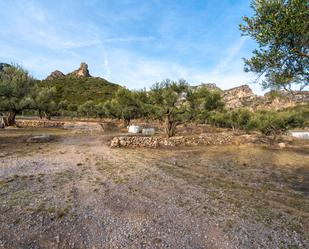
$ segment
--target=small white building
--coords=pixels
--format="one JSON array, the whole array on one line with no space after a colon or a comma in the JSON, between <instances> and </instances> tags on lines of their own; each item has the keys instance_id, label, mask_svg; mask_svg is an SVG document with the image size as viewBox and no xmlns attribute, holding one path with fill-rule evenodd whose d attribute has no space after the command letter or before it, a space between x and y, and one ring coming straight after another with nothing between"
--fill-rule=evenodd
<instances>
[{"instance_id":1,"label":"small white building","mask_svg":"<svg viewBox=\"0 0 309 249\"><path fill-rule=\"evenodd\" d=\"M141 127L136 125L130 125L128 129L128 132L133 134L137 134L141 132Z\"/></svg>"},{"instance_id":2,"label":"small white building","mask_svg":"<svg viewBox=\"0 0 309 249\"><path fill-rule=\"evenodd\" d=\"M142 129L142 134L147 136L151 136L155 135L155 129L153 128L146 128Z\"/></svg>"},{"instance_id":3,"label":"small white building","mask_svg":"<svg viewBox=\"0 0 309 249\"><path fill-rule=\"evenodd\" d=\"M309 131L301 130L293 130L288 132L292 135L291 136L302 139L308 139L309 141Z\"/></svg>"}]
</instances>

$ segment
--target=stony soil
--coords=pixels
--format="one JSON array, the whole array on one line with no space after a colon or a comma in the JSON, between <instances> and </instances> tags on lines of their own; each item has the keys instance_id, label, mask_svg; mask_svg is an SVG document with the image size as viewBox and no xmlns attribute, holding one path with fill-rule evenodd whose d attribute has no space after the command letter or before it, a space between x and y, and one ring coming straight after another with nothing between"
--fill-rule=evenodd
<instances>
[{"instance_id":1,"label":"stony soil","mask_svg":"<svg viewBox=\"0 0 309 249\"><path fill-rule=\"evenodd\" d=\"M117 148L113 149L108 146L112 134L96 133L79 133L58 129L21 129L0 131L0 248L309 248L309 150L299 147L277 150L254 145L234 145L183 147L164 149L123 149ZM53 141L46 143L25 143L29 135L39 135L44 133L52 135Z\"/></svg>"}]
</instances>

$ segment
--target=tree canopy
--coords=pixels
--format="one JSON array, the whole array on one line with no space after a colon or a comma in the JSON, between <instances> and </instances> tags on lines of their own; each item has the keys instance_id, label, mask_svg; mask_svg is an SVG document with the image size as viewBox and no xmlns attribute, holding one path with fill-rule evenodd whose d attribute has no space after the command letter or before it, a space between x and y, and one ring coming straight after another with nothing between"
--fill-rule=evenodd
<instances>
[{"instance_id":1,"label":"tree canopy","mask_svg":"<svg viewBox=\"0 0 309 249\"><path fill-rule=\"evenodd\" d=\"M201 122L205 122L205 121L208 117L211 111L222 110L224 106L224 103L222 102L220 93L217 91L210 91L207 87L203 86L195 90L189 90L187 96L187 100L189 104L189 110L190 120L198 121Z\"/></svg>"},{"instance_id":2,"label":"tree canopy","mask_svg":"<svg viewBox=\"0 0 309 249\"><path fill-rule=\"evenodd\" d=\"M296 85L301 90L309 85L309 6L308 1L302 0L252 0L251 7L254 12L252 17L243 16L244 24L239 25L243 35L252 37L258 43L258 48L253 51L253 56L249 59L245 59L245 71L259 73L258 79L262 79L261 83L264 89L283 89L291 91Z\"/></svg>"},{"instance_id":3,"label":"tree canopy","mask_svg":"<svg viewBox=\"0 0 309 249\"><path fill-rule=\"evenodd\" d=\"M0 111L8 112L7 113L5 120L6 125L11 125L15 123L15 118L17 114L26 109L31 107L33 100L31 94L36 82L28 73L26 70L19 66L10 66L4 68L0 73Z\"/></svg>"},{"instance_id":4,"label":"tree canopy","mask_svg":"<svg viewBox=\"0 0 309 249\"><path fill-rule=\"evenodd\" d=\"M159 82L153 85L149 94L150 103L152 104L152 113L154 118L161 120L165 120L165 130L168 137L174 136L176 130L176 126L181 123L181 121L188 118L187 106L186 105L185 100L188 90L188 83L184 80L179 80L178 82L167 79L159 83Z\"/></svg>"},{"instance_id":5,"label":"tree canopy","mask_svg":"<svg viewBox=\"0 0 309 249\"><path fill-rule=\"evenodd\" d=\"M34 109L38 110L40 118L41 116L41 119L43 114L47 119L50 119L52 115L56 113L58 111L59 107L55 101L55 97L57 93L55 86L51 88L47 87L43 88L36 87L33 93L33 102L34 100L33 109Z\"/></svg>"}]
</instances>

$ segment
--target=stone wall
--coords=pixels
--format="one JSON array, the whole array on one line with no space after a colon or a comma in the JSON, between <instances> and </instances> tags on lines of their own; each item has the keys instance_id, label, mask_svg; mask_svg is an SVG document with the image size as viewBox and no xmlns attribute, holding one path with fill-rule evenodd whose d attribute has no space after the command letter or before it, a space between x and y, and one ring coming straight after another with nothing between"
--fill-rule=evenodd
<instances>
[{"instance_id":1,"label":"stone wall","mask_svg":"<svg viewBox=\"0 0 309 249\"><path fill-rule=\"evenodd\" d=\"M177 146L184 145L188 146L201 145L217 145L232 144L232 135L224 133L205 133L198 136L177 136L169 138L160 137L132 136L124 136L114 137L111 142L110 146L113 147L152 147Z\"/></svg>"},{"instance_id":2,"label":"stone wall","mask_svg":"<svg viewBox=\"0 0 309 249\"><path fill-rule=\"evenodd\" d=\"M25 119L23 120L19 119L15 121L18 127L25 128L62 128L70 130L89 131L94 131L111 130L115 128L116 129L112 124L113 123L109 123L87 122L71 121L43 120L29 120Z\"/></svg>"},{"instance_id":3,"label":"stone wall","mask_svg":"<svg viewBox=\"0 0 309 249\"><path fill-rule=\"evenodd\" d=\"M16 124L18 127L25 128L63 128L65 123L65 122L58 121L40 120L28 120L24 119L26 120L16 120Z\"/></svg>"}]
</instances>

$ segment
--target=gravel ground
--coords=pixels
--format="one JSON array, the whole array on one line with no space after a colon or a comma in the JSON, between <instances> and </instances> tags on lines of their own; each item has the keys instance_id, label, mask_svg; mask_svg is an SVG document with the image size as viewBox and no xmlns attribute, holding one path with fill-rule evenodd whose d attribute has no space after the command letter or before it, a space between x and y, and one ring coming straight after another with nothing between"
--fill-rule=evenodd
<instances>
[{"instance_id":1,"label":"gravel ground","mask_svg":"<svg viewBox=\"0 0 309 249\"><path fill-rule=\"evenodd\" d=\"M309 150L299 148L277 150L256 146L208 146L162 149L110 149L107 141L111 135L92 132L91 134L53 129L43 130L20 129L0 132L0 248L309 248ZM24 141L30 134L35 135L48 132L54 138L51 142L30 144Z\"/></svg>"}]
</instances>

